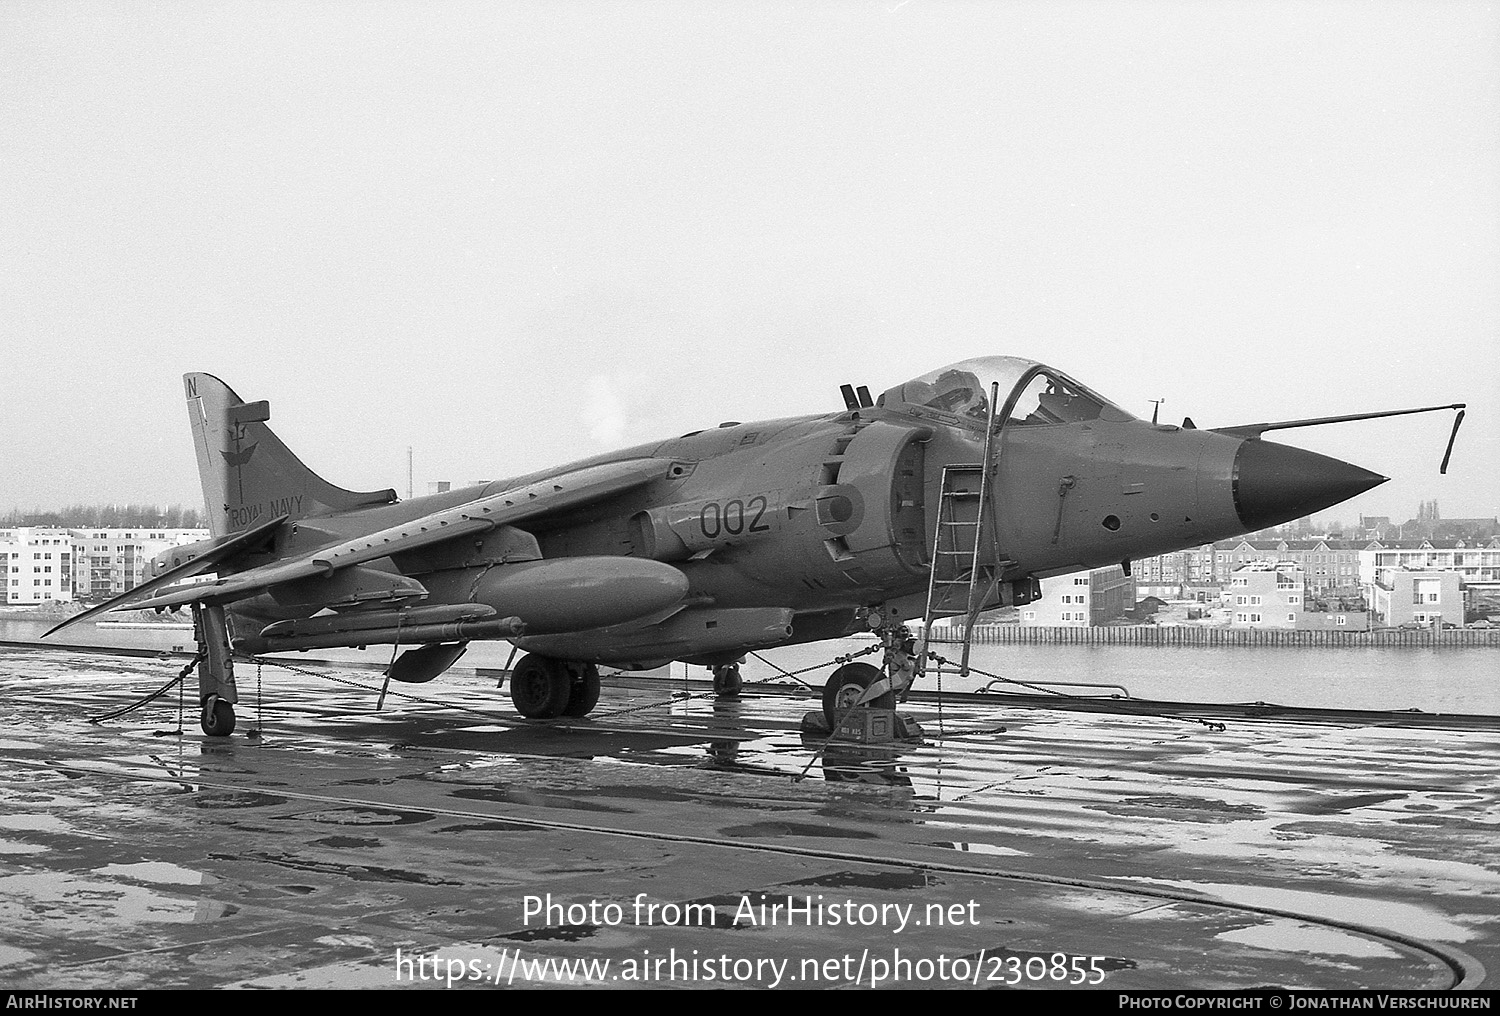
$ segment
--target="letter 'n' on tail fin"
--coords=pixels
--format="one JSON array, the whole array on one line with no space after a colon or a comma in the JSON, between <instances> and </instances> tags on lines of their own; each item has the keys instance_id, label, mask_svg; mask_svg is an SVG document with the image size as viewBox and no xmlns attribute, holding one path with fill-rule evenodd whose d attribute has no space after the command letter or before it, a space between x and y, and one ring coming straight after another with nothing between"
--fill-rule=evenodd
<instances>
[{"instance_id":1,"label":"letter 'n' on tail fin","mask_svg":"<svg viewBox=\"0 0 1500 1016\"><path fill-rule=\"evenodd\" d=\"M247 403L217 377L203 373L188 373L183 378L205 506L212 534L216 537L246 529L258 521L285 514L294 519L323 516L397 500L393 489L367 492L352 491L330 484L306 467L266 425L271 415L267 401Z\"/></svg>"}]
</instances>

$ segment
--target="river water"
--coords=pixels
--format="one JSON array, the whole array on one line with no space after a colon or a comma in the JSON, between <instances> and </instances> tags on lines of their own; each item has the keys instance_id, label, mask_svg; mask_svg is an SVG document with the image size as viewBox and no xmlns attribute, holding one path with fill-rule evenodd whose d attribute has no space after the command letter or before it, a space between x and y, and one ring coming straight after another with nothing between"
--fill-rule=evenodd
<instances>
[{"instance_id":1,"label":"river water","mask_svg":"<svg viewBox=\"0 0 1500 1016\"><path fill-rule=\"evenodd\" d=\"M945 690L976 690L995 677L1032 683L1120 685L1137 698L1220 703L1260 701L1307 707L1366 709L1399 709L1500 715L1500 647L1359 647L975 645L970 666L987 674L961 679L950 669L942 673ZM867 636L771 650L749 657L741 670L747 682L770 678L781 668L795 672L872 645ZM85 621L48 642L155 649L193 648L189 629L148 630L93 625ZM508 642L475 642L457 666L503 668L511 652ZM0 641L37 641L53 622L29 620L0 620ZM383 665L390 657L390 646L366 650L333 650L293 655ZM675 664L654 675L707 677L706 669ZM933 650L957 662L961 647L934 642ZM830 671L826 668L799 676L819 685ZM935 689L937 675L931 673L917 688ZM1059 690L1085 694L1090 690L1057 685ZM861 658L878 664L878 653Z\"/></svg>"}]
</instances>

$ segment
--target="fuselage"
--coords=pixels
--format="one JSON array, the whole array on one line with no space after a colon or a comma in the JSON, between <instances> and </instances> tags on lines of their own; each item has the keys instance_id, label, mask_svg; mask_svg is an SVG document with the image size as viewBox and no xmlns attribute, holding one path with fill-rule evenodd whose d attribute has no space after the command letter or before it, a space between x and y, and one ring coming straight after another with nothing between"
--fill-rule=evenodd
<instances>
[{"instance_id":1,"label":"fuselage","mask_svg":"<svg viewBox=\"0 0 1500 1016\"><path fill-rule=\"evenodd\" d=\"M243 629L404 596L432 604L485 603L525 624L517 646L559 658L644 666L670 660L729 661L754 648L833 637L858 629L867 610L887 619L920 617L928 606L934 559L964 557L935 539L947 527L964 537L985 577L979 606L1020 601L1034 579L1201 545L1305 514L1380 481L1375 474L1296 449L1226 434L1143 422L1050 367L1002 356L964 362L893 388L873 404L820 415L725 425L467 489L296 520L282 531L263 562L294 556L510 491L615 463L646 464L651 481L522 523L341 571L327 581L302 581L234 604ZM985 473L984 512L945 494L944 467ZM975 605L942 603L930 613L954 615Z\"/></svg>"}]
</instances>

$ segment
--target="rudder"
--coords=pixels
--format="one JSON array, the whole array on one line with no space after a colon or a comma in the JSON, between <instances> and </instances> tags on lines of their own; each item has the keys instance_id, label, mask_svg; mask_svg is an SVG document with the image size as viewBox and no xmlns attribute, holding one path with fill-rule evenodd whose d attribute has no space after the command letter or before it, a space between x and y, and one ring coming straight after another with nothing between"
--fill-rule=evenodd
<instances>
[{"instance_id":1,"label":"rudder","mask_svg":"<svg viewBox=\"0 0 1500 1016\"><path fill-rule=\"evenodd\" d=\"M258 521L286 513L293 519L322 516L396 501L394 489L364 492L350 491L327 482L305 466L267 426L271 413L267 401L247 403L222 381L207 373L187 373L183 378L206 513L212 534L217 537L242 530Z\"/></svg>"}]
</instances>

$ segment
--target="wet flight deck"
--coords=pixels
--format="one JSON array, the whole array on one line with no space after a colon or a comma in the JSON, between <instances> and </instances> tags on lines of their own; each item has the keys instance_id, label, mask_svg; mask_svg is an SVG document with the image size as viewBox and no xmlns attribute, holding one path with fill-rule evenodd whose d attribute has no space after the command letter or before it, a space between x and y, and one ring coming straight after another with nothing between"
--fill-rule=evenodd
<instances>
[{"instance_id":1,"label":"wet flight deck","mask_svg":"<svg viewBox=\"0 0 1500 1016\"><path fill-rule=\"evenodd\" d=\"M190 679L181 737L177 690L113 721L88 722L163 685L184 659L15 648L0 650L0 759L0 977L14 988L331 987L587 985L1188 988L1491 988L1500 961L1500 721L1141 706L1133 713L1051 708L994 695L918 697L900 710L923 726L922 741L872 748L803 736L799 721L818 701L790 690L748 687L740 701L715 702L705 683L608 679L598 710L582 722L523 722L484 672L456 670L425 686L398 686L377 713L380 673L347 665L239 666L238 731L216 740L199 732Z\"/></svg>"}]
</instances>

